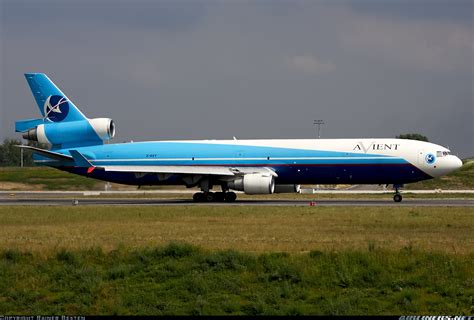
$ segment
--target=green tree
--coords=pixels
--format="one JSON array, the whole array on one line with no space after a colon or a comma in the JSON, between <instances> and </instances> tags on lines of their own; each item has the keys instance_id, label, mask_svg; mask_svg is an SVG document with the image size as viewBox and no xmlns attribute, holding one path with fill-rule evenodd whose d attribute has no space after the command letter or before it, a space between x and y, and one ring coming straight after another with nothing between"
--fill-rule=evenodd
<instances>
[{"instance_id":1,"label":"green tree","mask_svg":"<svg viewBox=\"0 0 474 320\"><path fill-rule=\"evenodd\" d=\"M10 139L8 138L3 141L3 143L0 147L0 165L3 166L20 166L20 158L21 156L20 149L14 146L22 143L19 140L15 139Z\"/></svg>"},{"instance_id":2,"label":"green tree","mask_svg":"<svg viewBox=\"0 0 474 320\"><path fill-rule=\"evenodd\" d=\"M424 141L428 142L429 141L427 137L421 134L417 133L409 133L405 134L401 134L397 136L396 137L396 138L401 139L406 139L417 140Z\"/></svg>"},{"instance_id":3,"label":"green tree","mask_svg":"<svg viewBox=\"0 0 474 320\"><path fill-rule=\"evenodd\" d=\"M6 138L0 146L0 166L21 166L21 150L15 145L21 145L21 141L18 139ZM24 166L35 166L32 155L32 152L28 150L24 150L23 163ZM47 146L36 142L28 141L28 145L44 149L47 149Z\"/></svg>"}]
</instances>

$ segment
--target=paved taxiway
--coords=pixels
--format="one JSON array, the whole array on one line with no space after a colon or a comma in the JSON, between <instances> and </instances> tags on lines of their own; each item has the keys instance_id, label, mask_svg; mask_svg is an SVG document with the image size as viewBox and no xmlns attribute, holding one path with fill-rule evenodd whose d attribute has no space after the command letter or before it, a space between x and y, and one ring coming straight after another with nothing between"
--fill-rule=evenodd
<instances>
[{"instance_id":1,"label":"paved taxiway","mask_svg":"<svg viewBox=\"0 0 474 320\"><path fill-rule=\"evenodd\" d=\"M29 205L72 206L76 205L81 206L94 205L115 206L134 205L169 206L192 205L233 206L337 206L347 206L351 207L358 206L408 207L412 206L423 207L448 207L452 206L461 207L474 207L474 199L405 199L400 203L396 203L389 199L377 200L354 199L304 200L248 200L250 199L238 200L233 203L218 202L212 203L196 203L191 200L185 199L167 199L145 198L46 198L23 197L19 198L6 198L0 197L0 206L5 205Z\"/></svg>"}]
</instances>

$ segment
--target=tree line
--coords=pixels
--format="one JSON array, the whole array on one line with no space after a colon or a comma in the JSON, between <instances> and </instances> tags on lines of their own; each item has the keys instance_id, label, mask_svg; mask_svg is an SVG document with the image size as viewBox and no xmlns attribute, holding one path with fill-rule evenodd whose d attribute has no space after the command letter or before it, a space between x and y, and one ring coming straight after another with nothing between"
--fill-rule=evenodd
<instances>
[{"instance_id":1,"label":"tree line","mask_svg":"<svg viewBox=\"0 0 474 320\"><path fill-rule=\"evenodd\" d=\"M19 167L21 164L21 149L15 146L23 144L17 139L6 138L0 146L0 166L7 167ZM33 161L32 152L28 150L23 150L23 166L31 167L35 165ZM47 146L37 142L33 142L29 141L27 145L44 149L47 149Z\"/></svg>"}]
</instances>

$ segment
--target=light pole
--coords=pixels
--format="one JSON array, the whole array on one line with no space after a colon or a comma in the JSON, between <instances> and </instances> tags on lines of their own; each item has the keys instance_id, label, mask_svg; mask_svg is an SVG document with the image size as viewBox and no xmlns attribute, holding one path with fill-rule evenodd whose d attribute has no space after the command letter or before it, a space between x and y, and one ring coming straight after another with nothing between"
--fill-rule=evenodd
<instances>
[{"instance_id":1,"label":"light pole","mask_svg":"<svg viewBox=\"0 0 474 320\"><path fill-rule=\"evenodd\" d=\"M316 120L314 120L313 123L314 125L318 125L318 139L320 139L320 129L322 124L324 124L324 121L320 119ZM320 189L320 185L318 183L316 186L316 190L319 190Z\"/></svg>"},{"instance_id":2,"label":"light pole","mask_svg":"<svg viewBox=\"0 0 474 320\"><path fill-rule=\"evenodd\" d=\"M320 129L322 124L324 124L324 121L319 119L320 120L314 120L313 123L314 125L318 125L318 140L320 137Z\"/></svg>"},{"instance_id":3,"label":"light pole","mask_svg":"<svg viewBox=\"0 0 474 320\"><path fill-rule=\"evenodd\" d=\"M21 157L20 164L21 168L23 168L24 164L24 153L23 148L20 148L20 152L21 156L20 159ZM23 139L21 139L21 144L23 147Z\"/></svg>"}]
</instances>

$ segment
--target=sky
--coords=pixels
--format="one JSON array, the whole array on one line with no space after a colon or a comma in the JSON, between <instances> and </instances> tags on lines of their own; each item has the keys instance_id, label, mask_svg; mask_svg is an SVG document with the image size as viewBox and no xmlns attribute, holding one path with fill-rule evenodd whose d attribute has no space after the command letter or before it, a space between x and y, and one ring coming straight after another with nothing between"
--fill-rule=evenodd
<instances>
[{"instance_id":1,"label":"sky","mask_svg":"<svg viewBox=\"0 0 474 320\"><path fill-rule=\"evenodd\" d=\"M116 142L154 140L196 139L315 138L318 132L312 120L323 119L321 138L390 138L402 133L422 133L433 142L447 147L461 157L474 156L474 59L473 0L324 0L200 1L196 0L154 1L0 0L0 139L20 136L14 132L14 120L39 118L39 112L23 75L27 72L45 72L89 118L110 116L117 124Z\"/></svg>"}]
</instances>

